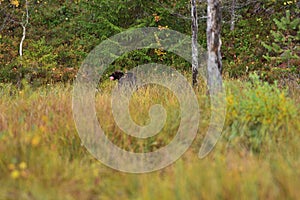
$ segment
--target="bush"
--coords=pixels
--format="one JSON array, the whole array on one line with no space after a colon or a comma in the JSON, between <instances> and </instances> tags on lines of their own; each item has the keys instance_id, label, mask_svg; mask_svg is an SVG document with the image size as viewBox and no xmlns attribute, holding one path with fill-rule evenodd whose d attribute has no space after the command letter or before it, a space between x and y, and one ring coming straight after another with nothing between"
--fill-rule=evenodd
<instances>
[{"instance_id":1,"label":"bush","mask_svg":"<svg viewBox=\"0 0 300 200\"><path fill-rule=\"evenodd\" d=\"M228 84L227 103L228 105L225 138L232 142L236 140L240 142L244 146L252 151L259 152L261 148L268 147L267 142L279 142L284 140L288 140L290 136L298 131L299 133L299 127L295 123L293 128L287 121L296 121L298 109L292 101L287 95L287 90L280 90L277 86L276 81L273 86L266 82L262 82L257 74L250 74L250 81L243 85L241 90L241 82L238 84Z\"/></svg>"}]
</instances>

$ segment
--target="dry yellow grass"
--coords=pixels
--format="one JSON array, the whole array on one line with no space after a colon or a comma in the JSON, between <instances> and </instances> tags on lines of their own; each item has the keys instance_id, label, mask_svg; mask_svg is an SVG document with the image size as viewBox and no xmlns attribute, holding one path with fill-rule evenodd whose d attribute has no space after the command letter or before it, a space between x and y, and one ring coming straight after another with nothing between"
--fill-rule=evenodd
<instances>
[{"instance_id":1,"label":"dry yellow grass","mask_svg":"<svg viewBox=\"0 0 300 200\"><path fill-rule=\"evenodd\" d=\"M299 95L294 94L300 91L293 90L293 99L285 96L292 104L298 114L292 119L284 118L289 130L280 129L275 139L269 141L263 137L260 152L251 151L242 135L233 140L227 140L232 132L230 121L235 115L230 107L223 137L217 144L216 148L205 158L200 160L197 155L207 124L207 118L203 118L200 124L198 136L189 151L181 158L172 165L160 171L139 175L122 173L108 168L92 157L81 144L75 126L72 115L72 86L57 85L34 90L27 87L21 91L15 91L11 85L1 85L0 110L0 199L150 199L275 199L299 199L300 192L298 188L300 184L299 107L295 102L299 102ZM147 123L149 106L154 103L162 103L169 112L169 118L162 134L148 140L137 140L123 134L115 124L111 112L109 94L112 85L107 85L96 96L96 101L98 117L107 133L108 137L119 145L131 151L150 151L168 143L172 138L172 131L176 130L179 120L176 113L178 103L170 92L156 89L152 91L145 89L139 91L132 99L130 111L133 119L138 123L142 124ZM199 88L197 94L202 112L209 116L208 102ZM287 140L282 139L281 135L293 133ZM233 89L229 95L240 95ZM245 93L247 88L240 87L240 91ZM240 101L234 97L231 101Z\"/></svg>"}]
</instances>

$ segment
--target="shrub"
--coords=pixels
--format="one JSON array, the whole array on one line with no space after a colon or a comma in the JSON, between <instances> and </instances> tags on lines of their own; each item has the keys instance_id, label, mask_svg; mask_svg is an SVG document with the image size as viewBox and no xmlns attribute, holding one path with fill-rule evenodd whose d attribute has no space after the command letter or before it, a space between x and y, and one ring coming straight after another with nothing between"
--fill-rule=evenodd
<instances>
[{"instance_id":1,"label":"shrub","mask_svg":"<svg viewBox=\"0 0 300 200\"><path fill-rule=\"evenodd\" d=\"M273 86L266 82L262 82L257 74L250 74L250 81L241 86L241 82L237 82L240 84L228 84L227 102L228 106L225 134L225 138L231 142L235 140L239 141L243 146L258 153L262 147L268 147L268 142L277 142L288 139L291 135L298 131L299 133L299 128L295 123L293 128L290 123L286 123L289 121L294 121L297 116L297 108L290 98L287 95L287 91L278 89L276 81Z\"/></svg>"}]
</instances>

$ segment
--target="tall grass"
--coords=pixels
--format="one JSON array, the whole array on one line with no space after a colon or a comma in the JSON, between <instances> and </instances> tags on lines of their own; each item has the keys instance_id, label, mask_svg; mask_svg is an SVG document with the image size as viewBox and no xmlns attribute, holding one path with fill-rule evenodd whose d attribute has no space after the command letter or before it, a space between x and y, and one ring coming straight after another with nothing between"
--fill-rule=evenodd
<instances>
[{"instance_id":1,"label":"tall grass","mask_svg":"<svg viewBox=\"0 0 300 200\"><path fill-rule=\"evenodd\" d=\"M72 85L66 85L47 86L35 90L27 86L21 91L16 90L12 85L0 85L0 199L259 199L299 199L300 193L298 187L300 183L300 136L299 105L294 102L299 102L299 90L293 90L293 95L289 96L289 91L281 90L275 85L271 85L261 82L254 77L251 82L226 81L228 106L227 117L222 138L217 144L213 152L203 159L198 159L197 154L208 123L209 115L209 101L204 92L205 88L199 88L196 92L199 101L202 117L199 128L199 135L188 152L172 165L160 171L139 175L122 173L111 169L103 165L89 154L78 137L72 115ZM159 87L145 87L133 95L130 106L131 116L136 123L143 125L149 123L148 111L150 106L157 103L162 103L168 114L166 124L161 133L150 139L137 139L123 133L116 125L113 119L110 102L110 92L112 87L111 83L106 83L96 95L97 116L108 137L117 145L129 151L138 152L146 152L155 150L169 143L177 129L180 122L178 114L179 104L172 93Z\"/></svg>"}]
</instances>

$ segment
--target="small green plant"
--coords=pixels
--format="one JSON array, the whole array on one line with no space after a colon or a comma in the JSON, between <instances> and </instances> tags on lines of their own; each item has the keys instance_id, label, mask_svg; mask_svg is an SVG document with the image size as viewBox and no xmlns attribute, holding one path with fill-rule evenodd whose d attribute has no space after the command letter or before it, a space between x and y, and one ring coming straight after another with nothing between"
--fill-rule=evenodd
<instances>
[{"instance_id":1,"label":"small green plant","mask_svg":"<svg viewBox=\"0 0 300 200\"><path fill-rule=\"evenodd\" d=\"M286 63L287 67L293 67L296 65L292 62L299 58L300 48L299 44L300 36L300 18L291 15L290 11L288 9L286 12L286 16L282 17L280 20L276 19L272 20L275 22L277 29L276 31L271 30L271 35L274 42L268 44L262 41L262 45L266 48L268 52L263 57L268 61L275 63L276 65Z\"/></svg>"}]
</instances>

